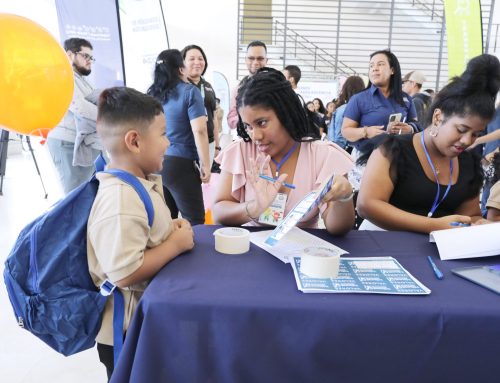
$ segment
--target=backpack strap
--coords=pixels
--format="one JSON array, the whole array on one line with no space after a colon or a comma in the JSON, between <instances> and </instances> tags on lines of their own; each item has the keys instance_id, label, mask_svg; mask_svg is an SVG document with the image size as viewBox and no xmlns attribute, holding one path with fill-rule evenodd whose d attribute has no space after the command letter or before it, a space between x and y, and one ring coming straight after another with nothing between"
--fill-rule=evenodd
<instances>
[{"instance_id":1,"label":"backpack strap","mask_svg":"<svg viewBox=\"0 0 500 383\"><path fill-rule=\"evenodd\" d=\"M95 160L94 163L96 171L97 172L103 171L105 168L106 162L102 154L103 153L100 153Z\"/></svg>"},{"instance_id":2,"label":"backpack strap","mask_svg":"<svg viewBox=\"0 0 500 383\"><path fill-rule=\"evenodd\" d=\"M105 280L101 286L101 293L104 295L109 295L112 293L114 298L113 319L113 340L114 366L116 367L121 350L123 346L123 334L124 312L125 311L123 294L121 292L116 286L108 280ZM144 204L148 217L148 224L151 229L154 219L154 210L151 198L146 189L136 176L123 170L117 169L109 169L107 170L97 170L115 176L124 182L132 186L136 191ZM98 162L100 159L105 163L101 155L95 160L96 169L98 169Z\"/></svg>"},{"instance_id":3,"label":"backpack strap","mask_svg":"<svg viewBox=\"0 0 500 383\"><path fill-rule=\"evenodd\" d=\"M151 199L148 192L142 184L137 178L137 177L125 171L117 169L110 169L102 171L105 173L111 174L117 177L134 188L143 202L145 206L148 217L148 224L151 228L154 220L154 211Z\"/></svg>"}]
</instances>

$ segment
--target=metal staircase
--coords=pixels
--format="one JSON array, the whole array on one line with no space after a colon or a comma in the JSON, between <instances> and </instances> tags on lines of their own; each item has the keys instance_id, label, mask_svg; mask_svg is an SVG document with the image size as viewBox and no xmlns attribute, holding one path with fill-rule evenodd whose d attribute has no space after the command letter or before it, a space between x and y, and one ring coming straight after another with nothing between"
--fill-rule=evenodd
<instances>
[{"instance_id":1,"label":"metal staircase","mask_svg":"<svg viewBox=\"0 0 500 383\"><path fill-rule=\"evenodd\" d=\"M358 74L366 75L370 53L380 49L390 48L399 59L403 74L416 69L423 71L427 78L426 87L439 89L448 81L446 37L444 19L444 5L442 0L386 0L378 1L360 0L356 1L338 0L240 0L238 13L239 17L237 74L239 79L247 74L244 58L247 43L253 40L263 40L268 46L269 66L281 69L287 65L294 64L301 68L304 79L311 81L326 81L343 76ZM495 0L481 0L483 23L483 40L486 52L497 49L499 28L491 23L491 13Z\"/></svg>"}]
</instances>

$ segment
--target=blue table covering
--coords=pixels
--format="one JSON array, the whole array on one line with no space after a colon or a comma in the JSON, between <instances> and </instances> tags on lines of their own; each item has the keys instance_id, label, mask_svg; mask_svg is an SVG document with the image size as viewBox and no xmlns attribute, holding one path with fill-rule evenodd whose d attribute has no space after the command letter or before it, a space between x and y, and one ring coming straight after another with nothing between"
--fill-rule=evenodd
<instances>
[{"instance_id":1,"label":"blue table covering","mask_svg":"<svg viewBox=\"0 0 500 383\"><path fill-rule=\"evenodd\" d=\"M251 243L250 253L239 255L226 255L215 252L213 232L219 226L195 226L195 249L174 260L161 270L146 290L127 334L124 348L111 382L343 382L500 382L500 295L453 275L450 270L456 267L500 263L500 256L468 260L440 261L435 244L429 243L427 235L402 232L351 231L346 237L334 237L321 230L310 230L316 235L350 252L350 256L393 256L411 273L433 292L427 296L408 296L353 294L305 294L297 290L292 268ZM426 255L431 255L444 273L444 280L437 280L427 260Z\"/></svg>"}]
</instances>

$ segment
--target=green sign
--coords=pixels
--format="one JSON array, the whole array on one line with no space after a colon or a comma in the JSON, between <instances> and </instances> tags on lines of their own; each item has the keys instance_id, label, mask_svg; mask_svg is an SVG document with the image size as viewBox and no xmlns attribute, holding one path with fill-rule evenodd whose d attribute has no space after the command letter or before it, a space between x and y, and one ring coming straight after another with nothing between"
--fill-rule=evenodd
<instances>
[{"instance_id":1,"label":"green sign","mask_svg":"<svg viewBox=\"0 0 500 383\"><path fill-rule=\"evenodd\" d=\"M449 78L461 74L464 70L468 61L473 57L477 56L483 53L482 31L480 0L444 0L445 7L446 25L448 49L448 72Z\"/></svg>"}]
</instances>

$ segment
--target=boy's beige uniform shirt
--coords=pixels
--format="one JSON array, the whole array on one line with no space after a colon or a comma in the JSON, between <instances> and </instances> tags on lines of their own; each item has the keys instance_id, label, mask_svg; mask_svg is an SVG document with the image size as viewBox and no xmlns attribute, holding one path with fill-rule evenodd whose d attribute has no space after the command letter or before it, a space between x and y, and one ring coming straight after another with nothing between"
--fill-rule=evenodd
<instances>
[{"instance_id":1,"label":"boy's beige uniform shirt","mask_svg":"<svg viewBox=\"0 0 500 383\"><path fill-rule=\"evenodd\" d=\"M486 205L487 208L490 207L500 210L500 181L497 181L492 187L490 190L490 194Z\"/></svg>"},{"instance_id":2,"label":"boy's beige uniform shirt","mask_svg":"<svg viewBox=\"0 0 500 383\"><path fill-rule=\"evenodd\" d=\"M173 230L173 224L170 212L164 200L161 177L157 175L149 175L148 180L139 178L151 197L154 210L154 220L151 229L148 224L148 218L145 206L134 188L113 175L102 173L96 175L100 182L98 192L89 217L87 231L87 243L89 270L94 282L98 287L106 278L114 283L129 276L143 264L145 250L157 246L166 240ZM146 282L122 289L125 304L124 331L127 330L138 302L148 283ZM100 330L96 339L98 343L113 345L113 296L107 301Z\"/></svg>"}]
</instances>

